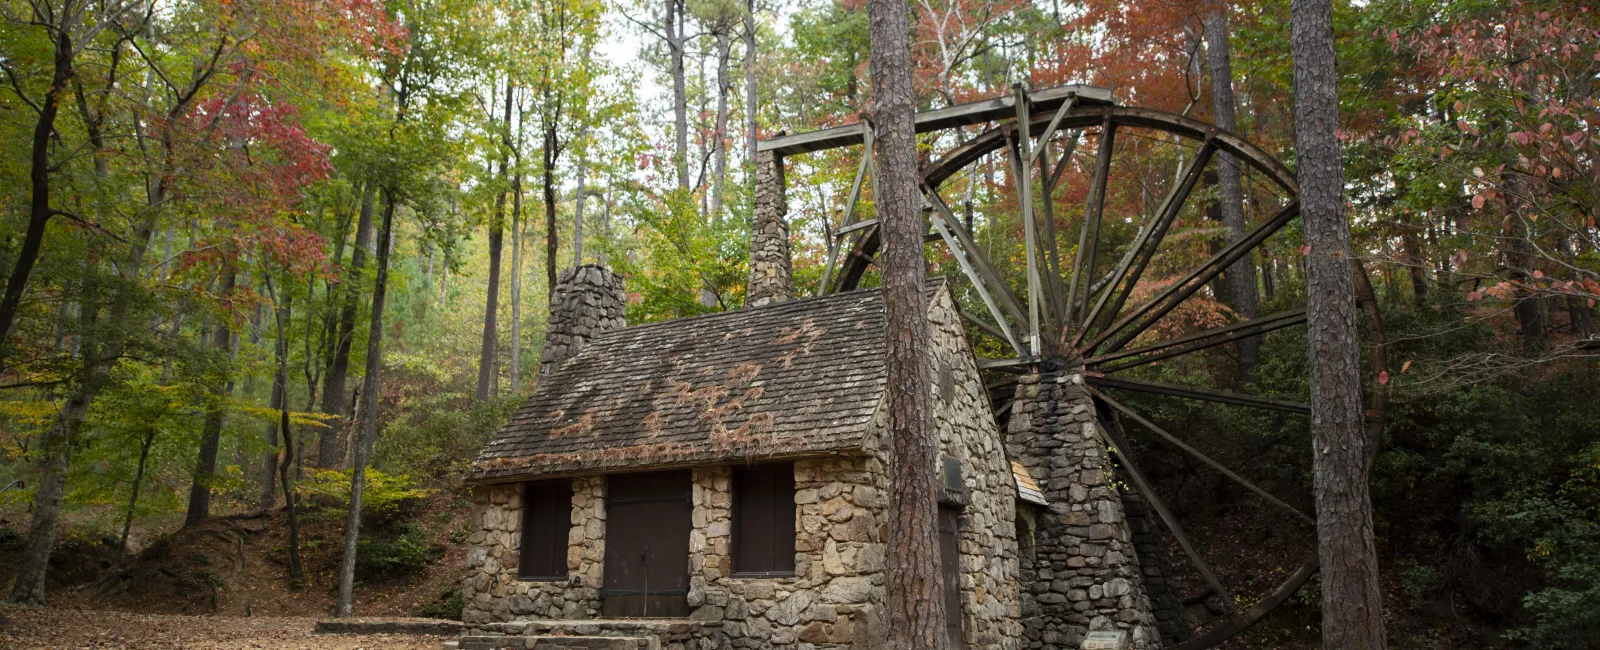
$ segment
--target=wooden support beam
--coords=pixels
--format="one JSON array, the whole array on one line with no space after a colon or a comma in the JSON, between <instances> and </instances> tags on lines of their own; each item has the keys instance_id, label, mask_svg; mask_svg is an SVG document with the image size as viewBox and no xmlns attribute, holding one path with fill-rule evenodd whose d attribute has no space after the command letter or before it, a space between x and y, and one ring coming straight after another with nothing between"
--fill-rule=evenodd
<instances>
[{"instance_id":1,"label":"wooden support beam","mask_svg":"<svg viewBox=\"0 0 1600 650\"><path fill-rule=\"evenodd\" d=\"M1015 135L1009 148L1013 182L1019 194L1020 217L1023 222L1027 289L1028 335L1029 354L1039 356L1043 354L1041 335L1041 310L1043 298L1039 268L1039 250L1037 228L1032 206L1033 188L1030 166L1024 161L1031 160L1030 148L1032 143L1029 133L1030 122L1028 104L1021 83L1013 85L1014 103L1017 118Z\"/></svg>"},{"instance_id":2,"label":"wooden support beam","mask_svg":"<svg viewBox=\"0 0 1600 650\"><path fill-rule=\"evenodd\" d=\"M977 292L997 324L1000 338L1004 340L1019 354L1026 354L1007 322L1004 314L989 290L985 285L984 275L978 271L970 258L970 253L958 237L963 231L960 224L949 213L946 205L943 210L934 210L930 217L933 227L944 240L952 255ZM943 202L933 190L928 191L933 198L928 202L943 206Z\"/></svg>"},{"instance_id":3,"label":"wooden support beam","mask_svg":"<svg viewBox=\"0 0 1600 650\"><path fill-rule=\"evenodd\" d=\"M1091 387L1090 389L1094 397L1131 418L1138 423L1205 464L1269 502L1295 516L1305 523L1315 526L1315 520L1245 479L1223 465L1190 446L1177 437L1151 422L1125 406L1107 396L1101 391Z\"/></svg>"},{"instance_id":4,"label":"wooden support beam","mask_svg":"<svg viewBox=\"0 0 1600 650\"><path fill-rule=\"evenodd\" d=\"M873 153L873 148L870 122L862 121L861 126L864 145L858 169L848 193L846 205L840 219L842 228L834 231L826 243L828 247L824 269L817 295L822 295L832 291L831 281L836 262L838 251L842 244L838 237L846 232L865 226L853 225L854 211Z\"/></svg>"},{"instance_id":5,"label":"wooden support beam","mask_svg":"<svg viewBox=\"0 0 1600 650\"><path fill-rule=\"evenodd\" d=\"M1180 524L1167 508L1145 476L1126 451L1128 447L1122 438L1100 424L1097 418L1094 424L1104 439L1110 442L1111 450L1136 487L1172 534L1182 549L1214 593L1219 594L1231 613L1235 608L1233 595L1226 587L1209 564L1202 557Z\"/></svg>"},{"instance_id":6,"label":"wooden support beam","mask_svg":"<svg viewBox=\"0 0 1600 650\"><path fill-rule=\"evenodd\" d=\"M915 132L921 133L1008 119L1015 113L1015 97L1009 95L918 113L914 116ZM771 138L757 142L757 152L776 151L785 156L859 144L863 141L859 127L853 124L804 133ZM1076 97L1079 105L1114 105L1113 94L1109 89L1084 85L1066 85L1053 88L1033 90L1027 93L1028 102L1038 111L1055 110L1070 97Z\"/></svg>"}]
</instances>

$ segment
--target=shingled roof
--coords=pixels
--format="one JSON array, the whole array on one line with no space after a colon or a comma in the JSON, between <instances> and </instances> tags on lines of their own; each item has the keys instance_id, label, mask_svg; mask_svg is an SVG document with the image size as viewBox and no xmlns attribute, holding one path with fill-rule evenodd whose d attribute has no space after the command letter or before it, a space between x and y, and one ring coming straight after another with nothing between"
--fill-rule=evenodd
<instances>
[{"instance_id":1,"label":"shingled roof","mask_svg":"<svg viewBox=\"0 0 1600 650\"><path fill-rule=\"evenodd\" d=\"M812 455L859 449L885 388L883 309L880 290L865 290L626 328L598 334L584 349L539 383L535 392L479 455L467 477L469 481L488 482L622 469ZM931 280L930 293L943 286L942 280Z\"/></svg>"}]
</instances>

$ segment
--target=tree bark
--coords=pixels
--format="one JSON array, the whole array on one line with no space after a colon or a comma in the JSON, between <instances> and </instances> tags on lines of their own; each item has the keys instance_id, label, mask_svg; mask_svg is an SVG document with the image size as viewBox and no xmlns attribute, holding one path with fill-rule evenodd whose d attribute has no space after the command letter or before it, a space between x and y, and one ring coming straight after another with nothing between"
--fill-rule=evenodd
<instances>
[{"instance_id":1,"label":"tree bark","mask_svg":"<svg viewBox=\"0 0 1600 650\"><path fill-rule=\"evenodd\" d=\"M758 104L757 100L758 90L756 75L757 49L757 28L755 20L755 0L746 0L746 11L743 17L744 25L743 39L745 48L745 58L744 65L747 153L747 164L755 164L758 135Z\"/></svg>"},{"instance_id":2,"label":"tree bark","mask_svg":"<svg viewBox=\"0 0 1600 650\"><path fill-rule=\"evenodd\" d=\"M574 216L573 267L583 265L584 226L584 217L586 198L587 145L585 141L588 130L585 126L579 130L578 141L579 145L575 171L576 182L577 186L574 193Z\"/></svg>"},{"instance_id":3,"label":"tree bark","mask_svg":"<svg viewBox=\"0 0 1600 650\"><path fill-rule=\"evenodd\" d=\"M1216 126L1231 132L1237 132L1236 103L1232 80L1230 43L1226 3L1218 2L1212 14L1205 18L1204 28L1215 121ZM1244 238L1247 230L1244 210L1241 171L1238 160L1226 152L1218 152L1216 159L1220 194L1221 220L1227 232L1227 241L1230 245ZM1227 268L1223 277L1228 289L1230 306L1243 320L1257 317L1259 299L1253 258L1246 256ZM1252 377L1259 360L1260 337L1246 337L1235 342L1240 380L1248 381Z\"/></svg>"},{"instance_id":4,"label":"tree bark","mask_svg":"<svg viewBox=\"0 0 1600 650\"><path fill-rule=\"evenodd\" d=\"M481 342L478 379L475 396L480 403L486 401L497 394L496 348L497 344L497 317L504 233L504 214L507 191L503 189L498 196L489 227L489 269L484 322ZM510 162L510 138L509 134L512 95L515 86L508 80L505 99L505 130L502 142L506 149L500 162L500 175L502 182L508 177Z\"/></svg>"},{"instance_id":5,"label":"tree bark","mask_svg":"<svg viewBox=\"0 0 1600 650\"><path fill-rule=\"evenodd\" d=\"M344 456L346 426L345 409L348 368L358 308L359 291L367 253L371 248L372 220L377 188L375 184L369 181L363 191L354 245L349 266L343 274L343 303L340 310L332 362L325 376L321 412L333 416L319 434L317 466L326 469L336 466Z\"/></svg>"},{"instance_id":6,"label":"tree bark","mask_svg":"<svg viewBox=\"0 0 1600 650\"><path fill-rule=\"evenodd\" d=\"M266 453L263 468L259 506L262 511L270 511L275 504L276 493L275 476L278 471L278 454L277 448L280 424L275 421L269 423L266 434L269 449ZM275 410L287 410L286 384L287 378L286 371L274 374L270 399L270 407ZM287 364L287 343L281 321L278 325L278 336L274 350L275 361L281 364ZM288 317L280 312L288 308L286 304L278 308L275 318L280 321ZM285 443L289 443L288 439L287 428L283 428Z\"/></svg>"},{"instance_id":7,"label":"tree bark","mask_svg":"<svg viewBox=\"0 0 1600 650\"><path fill-rule=\"evenodd\" d=\"M522 285L521 278L523 250L525 243L522 220L522 169L520 148L523 141L523 132L522 128L524 116L519 112L516 143L511 150L516 170L513 175L512 188L512 228L513 248L510 286L511 320L510 380L512 393L520 396L522 369L521 349Z\"/></svg>"},{"instance_id":8,"label":"tree bark","mask_svg":"<svg viewBox=\"0 0 1600 650\"><path fill-rule=\"evenodd\" d=\"M125 553L137 502L142 484L142 479L145 473L149 452L159 429L152 427L147 432L142 442L135 475L133 479L130 497L125 518L125 522L119 539L118 552Z\"/></svg>"},{"instance_id":9,"label":"tree bark","mask_svg":"<svg viewBox=\"0 0 1600 650\"><path fill-rule=\"evenodd\" d=\"M722 25L716 35L718 96L716 118L713 136L714 155L713 176L713 186L709 216L714 221L718 219L722 208L727 171L729 100L732 83L730 76L731 26Z\"/></svg>"},{"instance_id":10,"label":"tree bark","mask_svg":"<svg viewBox=\"0 0 1600 650\"><path fill-rule=\"evenodd\" d=\"M555 176L555 170L560 154L560 144L558 138L558 121L548 118L545 124L544 143L544 151L542 161L542 195L544 203L546 234L546 255L547 297L552 297L557 280L557 254L559 249L558 232L556 224L557 192Z\"/></svg>"},{"instance_id":11,"label":"tree bark","mask_svg":"<svg viewBox=\"0 0 1600 650\"><path fill-rule=\"evenodd\" d=\"M231 367L221 387L214 389L215 404L206 412L202 429L202 439L193 476L184 525L193 525L209 516L210 497L221 433L226 419L226 400L232 395L234 384ZM229 353L232 348L231 313L225 313L220 316L213 333L213 348L219 352ZM233 295L237 274L231 260L223 271L221 296L225 302Z\"/></svg>"},{"instance_id":12,"label":"tree bark","mask_svg":"<svg viewBox=\"0 0 1600 650\"><path fill-rule=\"evenodd\" d=\"M878 207L884 235L883 268L889 408L888 427L892 454L887 599L890 649L899 650L937 650L945 646L942 573L938 568L937 509L935 498L935 442L931 436L928 354L929 343L924 286L923 225L916 159L908 9L906 3L893 0L869 0L870 61L879 192Z\"/></svg>"},{"instance_id":13,"label":"tree bark","mask_svg":"<svg viewBox=\"0 0 1600 650\"><path fill-rule=\"evenodd\" d=\"M666 0L664 25L668 43L670 72L673 84L674 118L674 157L679 189L690 188L688 161L688 132L687 101L684 59L683 14L685 10L680 0Z\"/></svg>"},{"instance_id":14,"label":"tree bark","mask_svg":"<svg viewBox=\"0 0 1600 650\"><path fill-rule=\"evenodd\" d=\"M1353 289L1349 225L1342 215L1342 163L1337 135L1339 110L1331 0L1292 0L1291 9L1296 141L1302 219L1306 244L1307 298L1314 483L1321 571L1323 648L1330 650L1384 650L1386 643L1369 488L1368 438L1364 427L1359 347Z\"/></svg>"},{"instance_id":15,"label":"tree bark","mask_svg":"<svg viewBox=\"0 0 1600 650\"><path fill-rule=\"evenodd\" d=\"M30 156L30 197L29 222L12 271L6 283L3 298L0 298L0 370L4 369L8 347L6 343L16 318L24 290L40 252L45 231L51 216L49 179L50 171L49 147L61 101L66 94L66 88L72 76L73 47L65 15L74 10L61 6L62 21L55 46L52 82L41 103L32 137Z\"/></svg>"},{"instance_id":16,"label":"tree bark","mask_svg":"<svg viewBox=\"0 0 1600 650\"><path fill-rule=\"evenodd\" d=\"M274 387L277 400L278 419L277 426L283 433L284 448L277 467L287 510L289 530L289 551L291 580L297 583L304 578L299 552L297 505L289 471L295 456L295 446L291 431L286 391L288 370L287 323L290 318L293 300L286 291L285 299L277 307L275 315L278 343L275 350L276 364ZM269 276L266 280L270 296L275 302L277 298ZM271 495L267 494L263 511L270 507Z\"/></svg>"},{"instance_id":17,"label":"tree bark","mask_svg":"<svg viewBox=\"0 0 1600 650\"><path fill-rule=\"evenodd\" d=\"M383 192L384 205L379 248L376 255L376 279L374 284L368 343L365 379L361 398L360 433L357 437L354 452L350 502L345 524L345 536L336 609L336 617L349 617L352 612L354 573L360 526L361 500L364 487L366 466L377 435L379 379L382 363L383 314L385 303L390 250L389 245L395 209L395 199L393 190L385 188Z\"/></svg>"}]
</instances>

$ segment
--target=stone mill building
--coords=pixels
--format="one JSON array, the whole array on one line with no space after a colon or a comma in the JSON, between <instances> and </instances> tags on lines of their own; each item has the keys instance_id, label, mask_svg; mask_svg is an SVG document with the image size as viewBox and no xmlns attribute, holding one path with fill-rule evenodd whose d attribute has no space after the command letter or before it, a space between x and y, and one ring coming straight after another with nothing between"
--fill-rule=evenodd
<instances>
[{"instance_id":1,"label":"stone mill building","mask_svg":"<svg viewBox=\"0 0 1600 650\"><path fill-rule=\"evenodd\" d=\"M588 264L565 272L558 286L537 389L478 456L467 478L474 495L464 593L465 648L770 648L804 650L874 649L884 646L889 463L883 305L878 289L793 300L781 196L759 196L746 310L625 327L623 281L609 270ZM937 278L928 283L931 385L940 464L939 535L950 648L1080 648L1090 629L1121 635L1121 647L1157 648L1178 607L1164 586L1165 558L1149 537L1138 503L1119 494L1081 377L1068 370L1023 375L1004 432L1000 429L949 285ZM766 158L760 173L782 175L781 164Z\"/></svg>"}]
</instances>

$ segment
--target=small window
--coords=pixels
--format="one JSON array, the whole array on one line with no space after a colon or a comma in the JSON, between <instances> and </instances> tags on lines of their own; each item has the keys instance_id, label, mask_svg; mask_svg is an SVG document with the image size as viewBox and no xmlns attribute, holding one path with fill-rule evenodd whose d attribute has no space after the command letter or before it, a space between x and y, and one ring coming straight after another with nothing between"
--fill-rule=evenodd
<instances>
[{"instance_id":1,"label":"small window","mask_svg":"<svg viewBox=\"0 0 1600 650\"><path fill-rule=\"evenodd\" d=\"M787 463L736 468L733 474L733 570L735 577L792 576L795 569L795 490L793 465Z\"/></svg>"},{"instance_id":2,"label":"small window","mask_svg":"<svg viewBox=\"0 0 1600 650\"><path fill-rule=\"evenodd\" d=\"M567 577L567 544L571 522L572 494L570 480L525 483L520 554L518 577L524 580L561 580Z\"/></svg>"}]
</instances>

